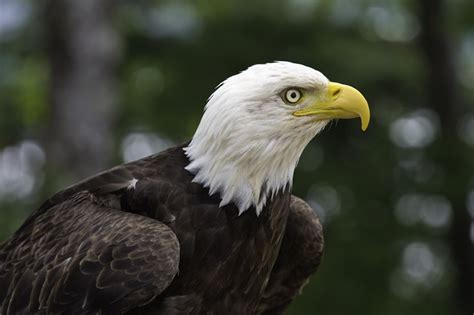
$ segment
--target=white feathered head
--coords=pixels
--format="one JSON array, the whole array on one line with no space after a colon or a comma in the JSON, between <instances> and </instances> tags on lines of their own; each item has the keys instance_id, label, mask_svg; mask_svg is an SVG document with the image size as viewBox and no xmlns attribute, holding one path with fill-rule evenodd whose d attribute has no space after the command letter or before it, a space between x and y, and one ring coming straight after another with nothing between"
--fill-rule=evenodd
<instances>
[{"instance_id":1,"label":"white feathered head","mask_svg":"<svg viewBox=\"0 0 474 315\"><path fill-rule=\"evenodd\" d=\"M186 168L195 175L194 181L202 184L210 189L210 194L220 193L222 206L232 202L239 208L240 213L254 206L258 216L268 200L276 192L284 188L290 188L295 167L303 150L310 140L324 128L331 119L360 117L363 131L368 127L370 114L367 102L360 92L349 86L331 82L321 73L307 66L288 62L277 62L251 66L246 70L229 78L220 84L208 101L203 117L191 142L185 151L191 162Z\"/></svg>"}]
</instances>

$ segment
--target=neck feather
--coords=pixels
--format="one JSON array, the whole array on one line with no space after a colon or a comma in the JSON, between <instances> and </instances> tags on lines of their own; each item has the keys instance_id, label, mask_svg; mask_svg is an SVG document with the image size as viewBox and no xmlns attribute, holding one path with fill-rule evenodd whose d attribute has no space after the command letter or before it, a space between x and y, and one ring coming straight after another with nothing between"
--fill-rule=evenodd
<instances>
[{"instance_id":1,"label":"neck feather","mask_svg":"<svg viewBox=\"0 0 474 315\"><path fill-rule=\"evenodd\" d=\"M193 182L197 182L210 189L210 194L219 193L221 198L220 207L233 202L238 208L240 214L253 206L258 216L267 202L278 192L285 189L291 189L294 171L303 150L312 138L323 128L325 124L321 124L312 128L314 132L303 134L298 137L290 136L280 136L274 139L249 132L245 134L245 139L235 136L222 134L218 137L202 132L199 128L191 142L184 150L191 163L185 168L195 175Z\"/></svg>"}]
</instances>

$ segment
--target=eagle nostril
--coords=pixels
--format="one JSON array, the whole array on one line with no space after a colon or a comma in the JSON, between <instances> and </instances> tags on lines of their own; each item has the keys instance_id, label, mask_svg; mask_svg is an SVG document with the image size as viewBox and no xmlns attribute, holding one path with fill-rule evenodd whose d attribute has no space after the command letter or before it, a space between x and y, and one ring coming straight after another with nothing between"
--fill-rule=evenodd
<instances>
[{"instance_id":1,"label":"eagle nostril","mask_svg":"<svg viewBox=\"0 0 474 315\"><path fill-rule=\"evenodd\" d=\"M341 92L341 88L339 88L335 89L332 93L333 100L334 99L335 99L339 96Z\"/></svg>"}]
</instances>

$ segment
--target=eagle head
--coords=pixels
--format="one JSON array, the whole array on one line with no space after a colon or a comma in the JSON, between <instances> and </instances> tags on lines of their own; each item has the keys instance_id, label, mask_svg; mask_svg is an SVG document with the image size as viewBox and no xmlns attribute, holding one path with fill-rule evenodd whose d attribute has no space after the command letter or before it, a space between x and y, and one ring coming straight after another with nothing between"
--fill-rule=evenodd
<instances>
[{"instance_id":1,"label":"eagle head","mask_svg":"<svg viewBox=\"0 0 474 315\"><path fill-rule=\"evenodd\" d=\"M304 65L287 62L270 63L255 65L240 73L230 77L220 84L208 100L203 116L190 144L184 150L191 163L185 168L194 174L194 181L208 187L210 194L219 193L222 206L233 202L241 213L253 207L259 216L267 201L278 191L291 188L294 170L305 146L333 119L361 118L362 131L367 128L370 118L368 103L359 91L347 85L331 82L320 72Z\"/></svg>"}]
</instances>

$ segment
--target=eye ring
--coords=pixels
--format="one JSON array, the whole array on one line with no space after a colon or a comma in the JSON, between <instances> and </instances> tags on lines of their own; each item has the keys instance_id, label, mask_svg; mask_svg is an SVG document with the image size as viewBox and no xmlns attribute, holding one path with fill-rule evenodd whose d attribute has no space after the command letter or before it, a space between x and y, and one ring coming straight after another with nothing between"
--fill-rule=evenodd
<instances>
[{"instance_id":1,"label":"eye ring","mask_svg":"<svg viewBox=\"0 0 474 315\"><path fill-rule=\"evenodd\" d=\"M284 93L284 101L290 104L295 104L300 101L302 97L302 93L299 89L295 88L288 88Z\"/></svg>"}]
</instances>

